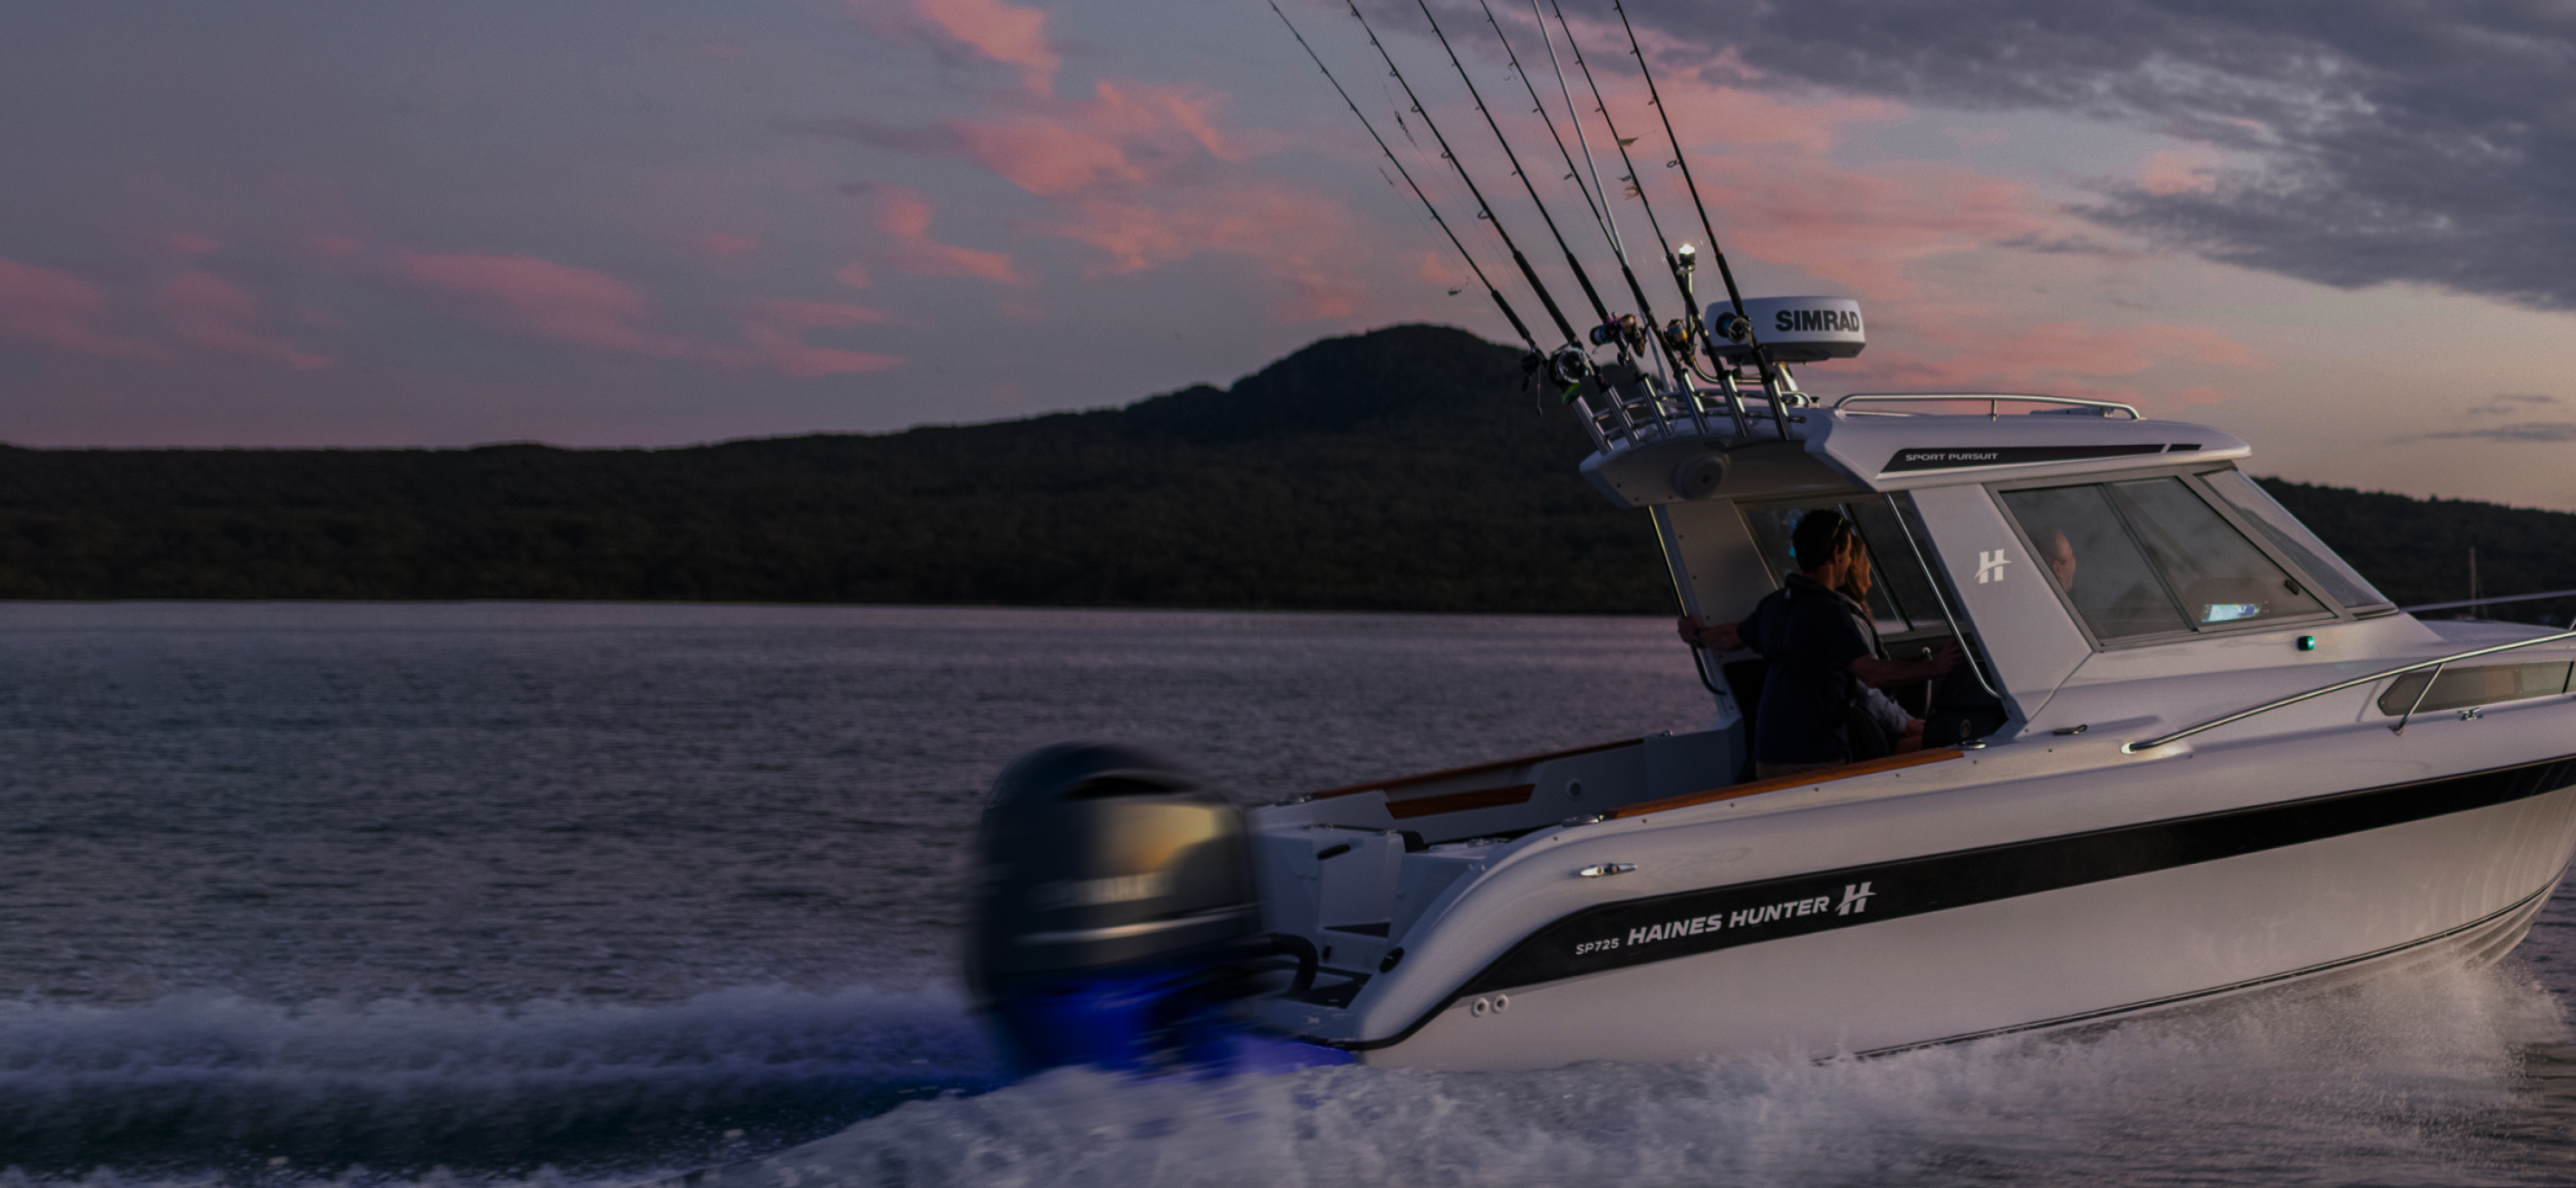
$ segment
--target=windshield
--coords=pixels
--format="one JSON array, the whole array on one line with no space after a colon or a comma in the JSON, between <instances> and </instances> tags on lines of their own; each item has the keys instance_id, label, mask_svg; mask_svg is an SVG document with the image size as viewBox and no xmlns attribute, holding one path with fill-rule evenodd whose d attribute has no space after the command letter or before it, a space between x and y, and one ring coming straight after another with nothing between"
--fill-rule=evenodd
<instances>
[{"instance_id":1,"label":"windshield","mask_svg":"<svg viewBox=\"0 0 2576 1188\"><path fill-rule=\"evenodd\" d=\"M2299 564L2329 598L2348 608L2390 605L2390 600L2382 595L2257 484L2239 471L2230 469L2200 476L2213 492L2243 515L2266 541Z\"/></svg>"}]
</instances>

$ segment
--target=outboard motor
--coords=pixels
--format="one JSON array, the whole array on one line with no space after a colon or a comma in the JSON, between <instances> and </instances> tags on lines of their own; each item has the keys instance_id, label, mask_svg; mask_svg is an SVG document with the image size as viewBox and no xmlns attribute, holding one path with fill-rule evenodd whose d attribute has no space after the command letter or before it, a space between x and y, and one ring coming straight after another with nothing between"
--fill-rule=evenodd
<instances>
[{"instance_id":1,"label":"outboard motor","mask_svg":"<svg viewBox=\"0 0 2576 1188\"><path fill-rule=\"evenodd\" d=\"M1302 938L1276 938L1263 930L1244 815L1233 803L1150 753L1111 744L1058 744L1021 756L1002 773L986 802L978 833L968 982L1023 1073L1079 1063L1127 1071L1272 1069L1349 1061L1348 1053L1265 1035L1225 1016L1226 1003L1284 984L1281 952L1297 958L1292 992L1312 985L1316 954Z\"/></svg>"}]
</instances>

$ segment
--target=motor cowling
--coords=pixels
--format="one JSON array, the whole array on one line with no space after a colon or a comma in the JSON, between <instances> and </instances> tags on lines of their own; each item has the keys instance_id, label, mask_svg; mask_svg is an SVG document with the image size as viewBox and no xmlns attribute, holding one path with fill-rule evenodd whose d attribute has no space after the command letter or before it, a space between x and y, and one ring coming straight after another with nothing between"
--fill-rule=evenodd
<instances>
[{"instance_id":1,"label":"motor cowling","mask_svg":"<svg viewBox=\"0 0 2576 1188\"><path fill-rule=\"evenodd\" d=\"M976 842L968 980L980 1006L994 1019L1015 1063L1026 1072L1069 1063L1124 1069L1232 1063L1241 1032L1221 1014L1225 1002L1256 990L1255 970L1283 944L1263 930L1245 818L1238 807L1170 762L1141 749L1111 744L1066 743L1031 752L1005 768L986 801ZM1309 946L1299 981L1311 981L1313 964Z\"/></svg>"}]
</instances>

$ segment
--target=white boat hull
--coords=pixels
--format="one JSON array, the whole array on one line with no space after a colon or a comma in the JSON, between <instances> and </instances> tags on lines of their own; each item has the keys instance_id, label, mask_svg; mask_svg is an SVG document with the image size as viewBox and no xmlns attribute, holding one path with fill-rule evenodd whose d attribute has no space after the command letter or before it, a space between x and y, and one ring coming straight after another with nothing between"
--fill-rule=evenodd
<instances>
[{"instance_id":1,"label":"white boat hull","mask_svg":"<svg viewBox=\"0 0 2576 1188\"><path fill-rule=\"evenodd\" d=\"M1431 1068L1540 1067L1593 1059L1668 1060L1712 1053L1871 1054L2006 1032L2086 1023L2439 953L2491 962L2517 942L2576 852L2576 788L2227 858L1727 948L1599 973L1460 997L1399 1042L1362 1050L1365 1063Z\"/></svg>"}]
</instances>

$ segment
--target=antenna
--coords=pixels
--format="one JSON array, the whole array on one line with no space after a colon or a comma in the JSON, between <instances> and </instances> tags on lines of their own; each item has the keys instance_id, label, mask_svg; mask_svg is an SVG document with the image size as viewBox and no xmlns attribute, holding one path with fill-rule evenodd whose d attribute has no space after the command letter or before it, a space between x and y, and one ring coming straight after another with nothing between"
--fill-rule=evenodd
<instances>
[{"instance_id":1,"label":"antenna","mask_svg":"<svg viewBox=\"0 0 2576 1188\"><path fill-rule=\"evenodd\" d=\"M1361 123L1464 260L1518 334L1533 356L1543 355L1528 327L1490 280L1400 160L1311 46L1274 0L1270 0L1270 5Z\"/></svg>"},{"instance_id":2,"label":"antenna","mask_svg":"<svg viewBox=\"0 0 2576 1188\"><path fill-rule=\"evenodd\" d=\"M1426 0L1417 0L1417 4L1466 86L1476 111L1484 117L1505 152L1513 173L1523 181L1525 189L1564 255L1579 284L1602 324L1607 327L1613 321L1588 276L1571 250L1505 136L1430 10ZM1517 59L1512 58L1514 68L1518 70ZM1623 341L1620 353L1627 353ZM1512 53L1506 43L1507 58Z\"/></svg>"},{"instance_id":3,"label":"antenna","mask_svg":"<svg viewBox=\"0 0 2576 1188\"><path fill-rule=\"evenodd\" d=\"M1580 338L1516 244L1511 238L1427 111L1354 1L1350 0L1349 10L1360 23L1372 47L1377 50L1406 95L1408 104L1434 136L1442 157L1450 163L1478 205L1480 218L1490 223L1510 251L1517 266L1567 341L1569 348L1580 354Z\"/></svg>"}]
</instances>

